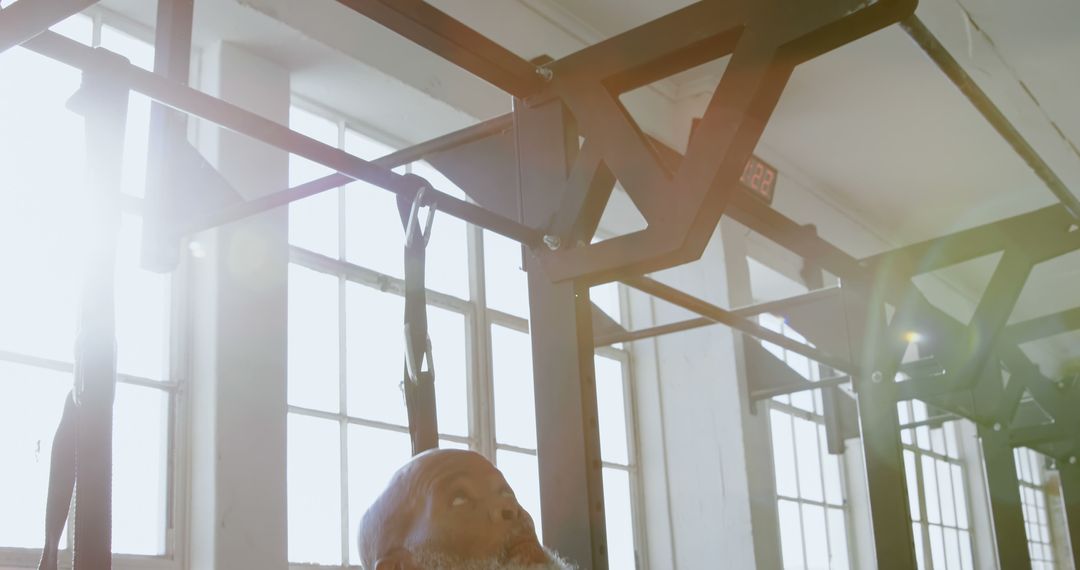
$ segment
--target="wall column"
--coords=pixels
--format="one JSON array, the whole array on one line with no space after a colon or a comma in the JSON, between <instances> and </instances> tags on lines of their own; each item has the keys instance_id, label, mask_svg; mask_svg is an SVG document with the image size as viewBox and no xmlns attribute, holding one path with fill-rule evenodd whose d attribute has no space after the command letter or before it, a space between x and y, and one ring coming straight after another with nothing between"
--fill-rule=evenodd
<instances>
[{"instance_id":1,"label":"wall column","mask_svg":"<svg viewBox=\"0 0 1080 570\"><path fill-rule=\"evenodd\" d=\"M257 568L266 570L287 569L286 454L286 384L288 211L280 208L196 236L207 256L192 260L193 287L192 314L192 368L190 408L191 498L190 564L192 568ZM288 71L233 44L219 43L204 52L202 86L206 92L287 125L290 96ZM200 150L245 200L284 188L288 181L287 153L200 121Z\"/></svg>"}]
</instances>

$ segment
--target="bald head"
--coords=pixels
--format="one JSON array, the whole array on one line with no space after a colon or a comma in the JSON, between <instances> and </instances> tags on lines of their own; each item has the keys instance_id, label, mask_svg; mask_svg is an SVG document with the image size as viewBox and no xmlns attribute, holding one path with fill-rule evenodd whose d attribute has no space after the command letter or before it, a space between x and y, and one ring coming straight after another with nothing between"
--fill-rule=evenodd
<instances>
[{"instance_id":1,"label":"bald head","mask_svg":"<svg viewBox=\"0 0 1080 570\"><path fill-rule=\"evenodd\" d=\"M386 489L381 493L362 518L358 538L361 561L367 570L425 570L430 568L566 568L563 564L541 547L537 539L531 518L518 503L512 490L496 467L476 452L459 450L431 450L416 456L395 473Z\"/></svg>"}]
</instances>

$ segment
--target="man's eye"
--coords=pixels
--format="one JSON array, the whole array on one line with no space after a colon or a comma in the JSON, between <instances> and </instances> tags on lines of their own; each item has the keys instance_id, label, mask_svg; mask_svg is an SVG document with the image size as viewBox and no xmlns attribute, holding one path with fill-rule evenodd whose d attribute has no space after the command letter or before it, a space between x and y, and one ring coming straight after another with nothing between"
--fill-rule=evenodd
<instances>
[{"instance_id":1,"label":"man's eye","mask_svg":"<svg viewBox=\"0 0 1080 570\"><path fill-rule=\"evenodd\" d=\"M457 495L452 499L451 504L452 507L456 507L464 505L468 502L468 498L463 495Z\"/></svg>"},{"instance_id":2,"label":"man's eye","mask_svg":"<svg viewBox=\"0 0 1080 570\"><path fill-rule=\"evenodd\" d=\"M501 493L501 496L505 498L513 498L514 496L514 492L508 489L504 489Z\"/></svg>"}]
</instances>

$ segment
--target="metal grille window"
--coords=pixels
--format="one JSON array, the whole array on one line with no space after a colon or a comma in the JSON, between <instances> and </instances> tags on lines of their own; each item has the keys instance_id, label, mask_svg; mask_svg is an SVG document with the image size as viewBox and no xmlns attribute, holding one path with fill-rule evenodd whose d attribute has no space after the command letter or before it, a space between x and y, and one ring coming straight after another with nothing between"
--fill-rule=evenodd
<instances>
[{"instance_id":1,"label":"metal grille window","mask_svg":"<svg viewBox=\"0 0 1080 570\"><path fill-rule=\"evenodd\" d=\"M908 493L918 565L920 569L939 570L969 570L973 568L971 535L967 495L955 421L940 422L928 417L925 403L918 401L898 402L899 424L911 426L901 430Z\"/></svg>"},{"instance_id":2,"label":"metal grille window","mask_svg":"<svg viewBox=\"0 0 1080 570\"><path fill-rule=\"evenodd\" d=\"M0 254L4 263L0 291L0 447L4 484L0 489L0 566L36 566L44 536L44 517L52 441L67 394L71 387L82 259L81 242L85 196L83 119L65 109L65 102L80 85L81 72L26 50L12 49L0 53L0 77L6 78L0 98ZM121 561L136 555L148 567L176 567L178 546L173 529L182 527L176 517L176 473L174 462L178 359L171 359L174 319L170 277L143 271L139 265L141 217L150 106L148 99L134 94L130 97L123 172L123 193L116 278L116 324L119 382L114 410L113 461L113 550ZM138 65L152 65L153 45L112 26L115 22L130 31L134 27L105 10L93 10L62 21L53 30L79 42L120 53ZM70 556L72 533L67 531L61 542L61 561Z\"/></svg>"},{"instance_id":3,"label":"metal grille window","mask_svg":"<svg viewBox=\"0 0 1080 570\"><path fill-rule=\"evenodd\" d=\"M410 453L405 407L400 388L403 357L403 236L393 194L357 182L290 204L288 463L289 560L293 565L310 564L341 567L360 564L354 536L362 513ZM443 214L436 215L427 257L429 324L434 352L438 417L442 447L471 448L494 460L540 528L541 519L528 317L528 293L518 244ZM633 568L635 556L636 475L630 425L629 356L624 350L609 347L597 350L596 363L609 550L613 568ZM306 101L291 108L291 128L368 160L394 150L353 128L348 120ZM290 158L290 186L330 174L327 169L298 157ZM464 193L426 163L418 162L399 169L420 174L440 189L464 198ZM592 289L594 301L619 321L620 289L611 285Z\"/></svg>"},{"instance_id":4,"label":"metal grille window","mask_svg":"<svg viewBox=\"0 0 1080 570\"><path fill-rule=\"evenodd\" d=\"M1029 550L1033 570L1052 570L1056 567L1045 486L1046 482L1044 471L1045 460L1039 453L1026 448L1014 449L1014 456L1019 484Z\"/></svg>"}]
</instances>

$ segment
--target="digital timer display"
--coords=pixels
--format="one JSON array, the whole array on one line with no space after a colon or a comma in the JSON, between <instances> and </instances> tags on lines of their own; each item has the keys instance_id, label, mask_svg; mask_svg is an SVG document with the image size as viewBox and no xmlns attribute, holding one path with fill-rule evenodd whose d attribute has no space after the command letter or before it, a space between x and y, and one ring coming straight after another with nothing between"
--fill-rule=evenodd
<instances>
[{"instance_id":1,"label":"digital timer display","mask_svg":"<svg viewBox=\"0 0 1080 570\"><path fill-rule=\"evenodd\" d=\"M773 167L752 154L745 166L739 181L742 186L749 190L756 196L769 204L772 202L778 171Z\"/></svg>"}]
</instances>

